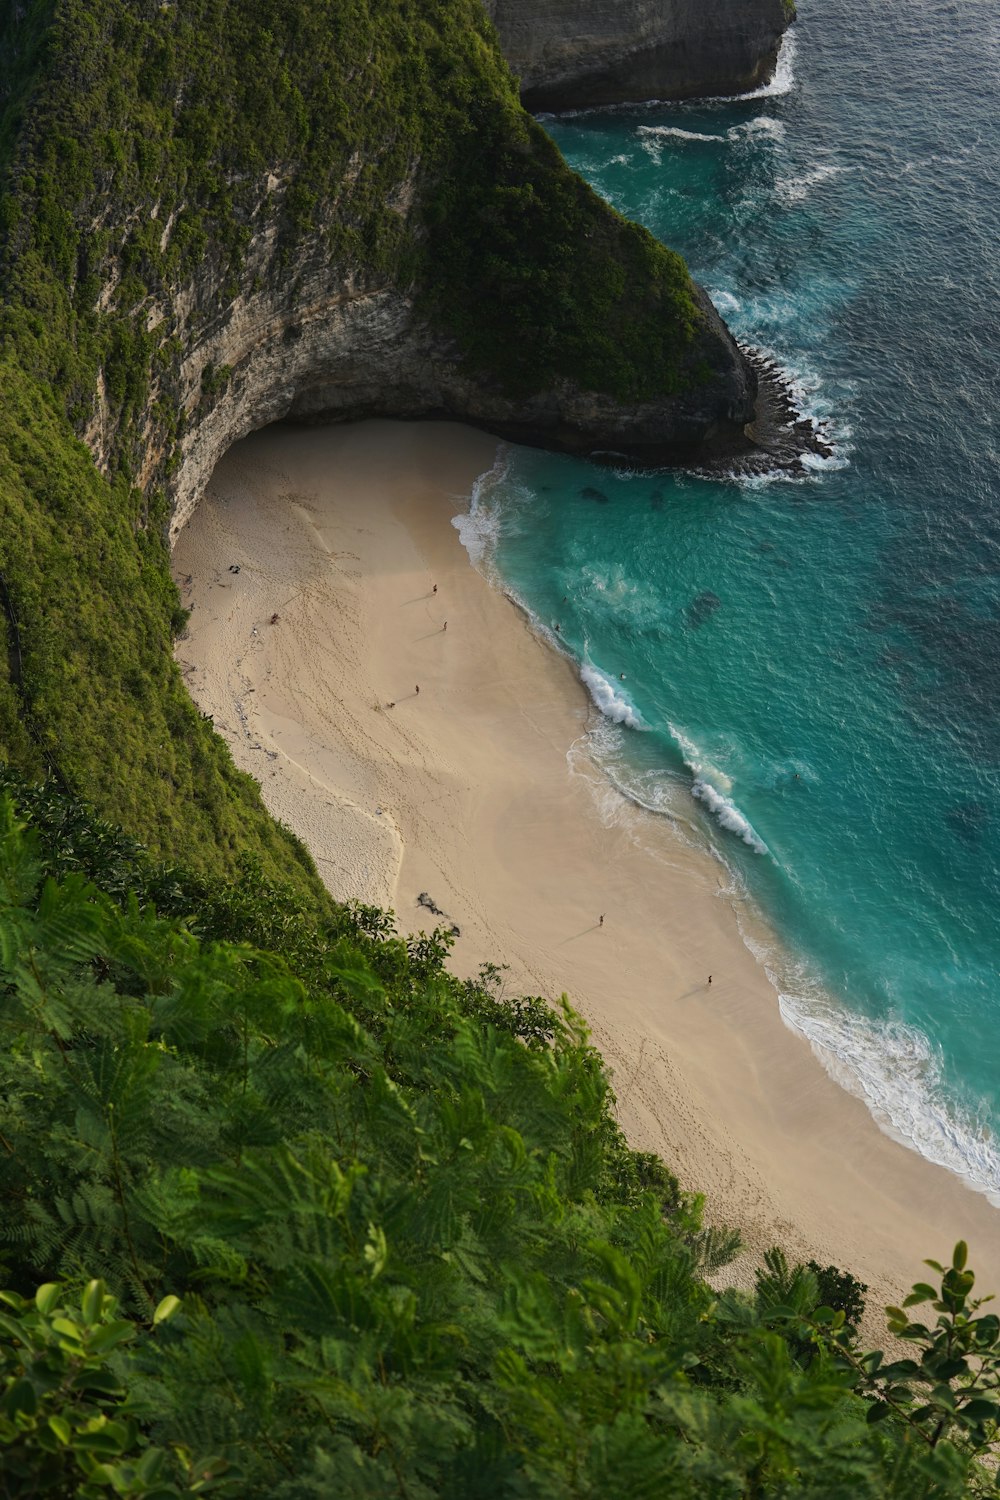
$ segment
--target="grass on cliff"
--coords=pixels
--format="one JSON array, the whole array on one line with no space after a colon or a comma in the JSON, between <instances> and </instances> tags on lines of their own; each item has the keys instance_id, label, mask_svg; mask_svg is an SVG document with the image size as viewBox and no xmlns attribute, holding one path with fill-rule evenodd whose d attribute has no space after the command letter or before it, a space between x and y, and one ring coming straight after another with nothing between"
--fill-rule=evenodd
<instances>
[{"instance_id":1,"label":"grass on cliff","mask_svg":"<svg viewBox=\"0 0 1000 1500\"><path fill-rule=\"evenodd\" d=\"M15 366L0 358L0 566L17 632L4 612L0 629L7 648L0 690L0 741L10 762L36 774L54 774L65 786L83 786L91 800L145 839L159 855L183 859L193 870L233 869L240 851L256 850L271 871L313 886L313 863L297 840L265 814L255 782L235 768L227 749L194 705L172 659L171 641L184 616L168 569L163 520L120 475L110 483L99 476L83 443L67 436L63 413Z\"/></svg>"}]
</instances>

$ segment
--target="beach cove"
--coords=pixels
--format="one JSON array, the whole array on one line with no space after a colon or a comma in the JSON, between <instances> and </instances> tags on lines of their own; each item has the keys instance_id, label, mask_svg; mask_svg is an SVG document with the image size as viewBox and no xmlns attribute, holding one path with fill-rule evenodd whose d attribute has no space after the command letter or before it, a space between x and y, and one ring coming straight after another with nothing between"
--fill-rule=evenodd
<instances>
[{"instance_id":1,"label":"beach cove","mask_svg":"<svg viewBox=\"0 0 1000 1500\"><path fill-rule=\"evenodd\" d=\"M506 993L566 994L588 1023L613 1076L620 1122L632 1146L660 1154L686 1188L706 1193L708 1219L739 1227L750 1252L720 1280L746 1283L761 1250L779 1242L790 1257L831 1261L868 1282L873 1313L920 1277L923 1256L943 1257L964 1236L983 1291L1000 1286L1000 1220L988 1200L880 1131L863 1103L829 1078L804 1041L782 1023L775 991L744 942L717 863L614 794L578 750L593 708L571 664L534 635L524 614L474 570L452 523L497 452L494 439L454 425L371 422L345 428L267 428L230 450L175 548L174 571L192 618L175 651L197 705L212 716L239 765L259 779L268 808L305 840L332 895L393 906L401 931L458 926L451 967L464 976L491 962L507 963ZM418 904L425 893L442 916Z\"/></svg>"}]
</instances>

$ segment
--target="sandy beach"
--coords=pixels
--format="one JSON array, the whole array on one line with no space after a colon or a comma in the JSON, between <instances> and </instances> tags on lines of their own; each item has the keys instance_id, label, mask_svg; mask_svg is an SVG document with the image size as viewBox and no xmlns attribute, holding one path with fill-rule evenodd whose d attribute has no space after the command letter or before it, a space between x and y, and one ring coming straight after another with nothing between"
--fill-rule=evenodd
<instances>
[{"instance_id":1,"label":"sandy beach","mask_svg":"<svg viewBox=\"0 0 1000 1500\"><path fill-rule=\"evenodd\" d=\"M176 653L194 698L226 737L238 764L260 780L268 807L306 841L332 894L392 905L404 930L428 929L439 919L459 926L452 967L466 975L488 961L509 963L508 991L567 996L586 1018L613 1074L620 1121L633 1146L658 1152L688 1188L706 1193L708 1218L740 1227L750 1252L720 1279L739 1283L764 1247L779 1242L790 1256L835 1263L867 1281L874 1313L922 1276L922 1257L947 1258L957 1237L966 1238L981 1291L1000 1290L1000 1214L988 1200L880 1131L864 1104L830 1079L805 1042L782 1022L774 989L743 941L716 861L679 843L666 825L617 798L578 751L593 709L571 665L533 634L524 615L473 568L451 522L496 454L494 439L457 425L379 423L337 428L269 428L232 449L177 543L173 568L192 619ZM416 899L424 891L447 917L435 919Z\"/></svg>"}]
</instances>

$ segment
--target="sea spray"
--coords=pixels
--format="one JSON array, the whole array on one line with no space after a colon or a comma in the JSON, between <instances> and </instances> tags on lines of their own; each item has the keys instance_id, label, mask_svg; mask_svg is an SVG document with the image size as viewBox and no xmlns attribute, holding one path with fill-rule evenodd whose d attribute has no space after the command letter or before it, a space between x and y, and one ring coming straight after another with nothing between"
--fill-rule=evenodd
<instances>
[{"instance_id":1,"label":"sea spray","mask_svg":"<svg viewBox=\"0 0 1000 1500\"><path fill-rule=\"evenodd\" d=\"M734 834L757 853L763 855L768 853L768 847L755 831L749 821L731 799L722 794L709 782L701 778L696 778L692 786L692 795L704 803L723 829Z\"/></svg>"},{"instance_id":2,"label":"sea spray","mask_svg":"<svg viewBox=\"0 0 1000 1500\"><path fill-rule=\"evenodd\" d=\"M740 102L766 98L778 99L790 94L796 86L795 65L798 48L798 41L794 32L790 30L785 32L781 43L774 73L770 81L751 91L737 97Z\"/></svg>"},{"instance_id":3,"label":"sea spray","mask_svg":"<svg viewBox=\"0 0 1000 1500\"><path fill-rule=\"evenodd\" d=\"M626 693L604 673L591 663L585 662L580 669L580 677L595 704L604 716L613 722L634 730L643 730L645 726L640 715Z\"/></svg>"}]
</instances>

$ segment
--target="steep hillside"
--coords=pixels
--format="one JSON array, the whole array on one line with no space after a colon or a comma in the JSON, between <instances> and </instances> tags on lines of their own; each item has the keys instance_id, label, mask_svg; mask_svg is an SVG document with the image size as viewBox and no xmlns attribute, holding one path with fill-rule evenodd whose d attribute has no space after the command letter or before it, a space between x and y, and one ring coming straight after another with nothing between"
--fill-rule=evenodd
<instances>
[{"instance_id":1,"label":"steep hillside","mask_svg":"<svg viewBox=\"0 0 1000 1500\"><path fill-rule=\"evenodd\" d=\"M164 536L172 509L178 524L226 446L247 431L284 414L452 414L552 444L674 451L738 429L751 410L755 379L677 257L608 209L567 168L543 132L523 111L479 0L357 4L350 0L284 0L264 11L252 0L190 0L182 6L119 0L8 1L1 12L4 174L0 219L0 357L5 398L0 416L0 572L6 581L7 668L0 683L0 744L22 766L51 768L165 853L224 868L247 846L306 874L301 851L288 849L181 688L168 646L183 617L167 572Z\"/></svg>"},{"instance_id":2,"label":"steep hillside","mask_svg":"<svg viewBox=\"0 0 1000 1500\"><path fill-rule=\"evenodd\" d=\"M656 1158L630 1151L615 1125L609 1082L578 1017L531 998L504 1001L491 975L460 983L445 969L446 935L399 940L378 910L336 908L317 921L253 870L233 885L152 869L142 851L67 799L0 780L16 792L27 828L0 794L0 934L3 946L0 1173L0 1494L25 1500L171 1500L210 1493L233 1500L659 1500L793 1500L949 1500L996 1491L976 1456L996 1434L1000 1322L978 1314L964 1243L909 1300L936 1303L934 1331L892 1311L892 1331L912 1340L914 1360L889 1364L859 1348L853 1328L866 1289L833 1267L791 1267L772 1250L751 1293L715 1293L703 1277L731 1257L737 1237L700 1227L700 1205Z\"/></svg>"}]
</instances>

